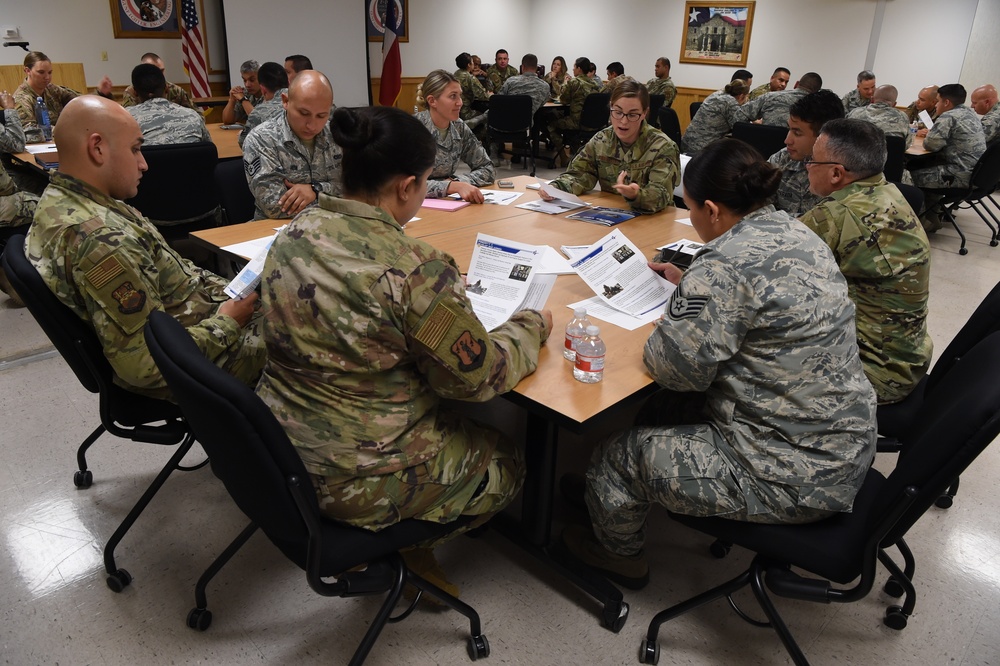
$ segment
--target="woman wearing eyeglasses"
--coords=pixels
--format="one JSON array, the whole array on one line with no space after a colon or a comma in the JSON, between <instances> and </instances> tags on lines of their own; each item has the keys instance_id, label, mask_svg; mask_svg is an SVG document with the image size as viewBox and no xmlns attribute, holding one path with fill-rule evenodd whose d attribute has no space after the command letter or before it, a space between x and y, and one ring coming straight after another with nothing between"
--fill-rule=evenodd
<instances>
[{"instance_id":1,"label":"woman wearing eyeglasses","mask_svg":"<svg viewBox=\"0 0 1000 666\"><path fill-rule=\"evenodd\" d=\"M682 138L682 147L685 154L694 155L711 143L728 135L736 122L747 120L741 106L748 99L749 85L741 79L735 79L723 89L715 92L705 99L692 120Z\"/></svg>"},{"instance_id":2,"label":"woman wearing eyeglasses","mask_svg":"<svg viewBox=\"0 0 1000 666\"><path fill-rule=\"evenodd\" d=\"M556 188L579 195L590 190L599 182L602 191L620 193L632 210L644 213L657 212L673 204L673 193L680 179L679 150L676 144L658 129L652 127L645 122L649 107L649 93L644 84L629 80L617 86L611 97L611 126L597 133L571 162L566 172L551 183Z\"/></svg>"}]
</instances>

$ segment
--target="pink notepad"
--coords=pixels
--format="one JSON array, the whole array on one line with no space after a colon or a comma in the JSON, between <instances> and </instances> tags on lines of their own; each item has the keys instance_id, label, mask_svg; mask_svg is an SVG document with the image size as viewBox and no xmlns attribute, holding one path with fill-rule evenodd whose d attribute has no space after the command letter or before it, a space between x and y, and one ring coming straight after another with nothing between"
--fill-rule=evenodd
<instances>
[{"instance_id":1,"label":"pink notepad","mask_svg":"<svg viewBox=\"0 0 1000 666\"><path fill-rule=\"evenodd\" d=\"M425 198L423 202L422 207L439 210L450 211L454 211L470 205L468 201L449 199L451 198Z\"/></svg>"}]
</instances>

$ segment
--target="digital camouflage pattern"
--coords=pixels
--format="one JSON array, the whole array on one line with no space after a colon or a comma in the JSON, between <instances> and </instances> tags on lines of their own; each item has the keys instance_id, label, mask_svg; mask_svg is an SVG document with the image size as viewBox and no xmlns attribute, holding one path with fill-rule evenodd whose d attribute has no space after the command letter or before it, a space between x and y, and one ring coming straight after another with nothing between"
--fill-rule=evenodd
<instances>
[{"instance_id":1,"label":"digital camouflage pattern","mask_svg":"<svg viewBox=\"0 0 1000 666\"><path fill-rule=\"evenodd\" d=\"M195 111L178 105L164 98L152 98L140 104L126 108L128 112L134 117L143 133L144 145L159 145L193 143L212 140L201 114Z\"/></svg>"},{"instance_id":2,"label":"digital camouflage pattern","mask_svg":"<svg viewBox=\"0 0 1000 666\"><path fill-rule=\"evenodd\" d=\"M600 84L583 74L569 79L564 86L560 95L560 102L567 107L568 114L550 123L548 127L553 150L558 154L562 149L564 142L561 131L580 129L580 119L585 100L588 95L600 91Z\"/></svg>"},{"instance_id":3,"label":"digital camouflage pattern","mask_svg":"<svg viewBox=\"0 0 1000 666\"><path fill-rule=\"evenodd\" d=\"M476 116L483 115L481 111L476 110L473 106L473 101L486 101L489 97L486 90L483 86L472 74L465 70L459 69L454 74L461 87L463 104L460 110L460 120L470 120Z\"/></svg>"},{"instance_id":4,"label":"digital camouflage pattern","mask_svg":"<svg viewBox=\"0 0 1000 666\"><path fill-rule=\"evenodd\" d=\"M857 108L848 113L848 118L868 121L881 129L888 136L897 136L903 138L907 149L912 142L913 136L910 132L909 123L905 114L888 103L882 102L875 102L868 105Z\"/></svg>"},{"instance_id":5,"label":"digital camouflage pattern","mask_svg":"<svg viewBox=\"0 0 1000 666\"><path fill-rule=\"evenodd\" d=\"M428 109L415 114L415 118L421 122L437 139L437 149L434 166L427 181L427 197L438 198L446 196L449 183L452 179L478 186L490 184L495 180L495 170L485 149L463 120L452 121L443 136L434 124ZM459 162L463 162L471 169L468 174L455 174Z\"/></svg>"},{"instance_id":6,"label":"digital camouflage pattern","mask_svg":"<svg viewBox=\"0 0 1000 666\"><path fill-rule=\"evenodd\" d=\"M972 170L986 149L986 143L982 122L972 109L962 104L942 113L924 138L923 147L928 151L935 154L932 165L922 167L923 160L911 167L910 171L914 184L921 188L936 189L955 187L968 187Z\"/></svg>"},{"instance_id":7,"label":"digital camouflage pattern","mask_svg":"<svg viewBox=\"0 0 1000 666\"><path fill-rule=\"evenodd\" d=\"M786 212L794 217L798 217L814 207L822 198L810 191L808 173L803 161L798 161L791 158L786 147L768 158L768 162L780 169L782 173L781 181L773 202L776 208Z\"/></svg>"},{"instance_id":8,"label":"digital camouflage pattern","mask_svg":"<svg viewBox=\"0 0 1000 666\"><path fill-rule=\"evenodd\" d=\"M686 154L694 155L711 143L728 135L735 123L746 119L742 108L734 97L722 90L713 93L704 100L691 121L682 137L682 149Z\"/></svg>"},{"instance_id":9,"label":"digital camouflage pattern","mask_svg":"<svg viewBox=\"0 0 1000 666\"><path fill-rule=\"evenodd\" d=\"M691 263L645 346L645 366L658 384L673 391L705 393L704 424L634 429L610 439L595 451L587 476L587 501L597 538L611 551L625 555L639 553L644 541L643 525L651 502L680 513L767 523L811 522L835 512L849 511L876 452L875 395L863 372L855 338L854 311L846 284L828 247L801 223L769 206L751 213L726 233L707 243Z\"/></svg>"},{"instance_id":10,"label":"digital camouflage pattern","mask_svg":"<svg viewBox=\"0 0 1000 666\"><path fill-rule=\"evenodd\" d=\"M20 119L28 142L40 142L44 140L42 131L36 122L35 113L35 104L38 96L30 87L25 79L14 92L15 108ZM54 127L63 108L73 99L81 95L80 93L65 87L50 83L43 92L42 96L48 111L50 125Z\"/></svg>"},{"instance_id":11,"label":"digital camouflage pattern","mask_svg":"<svg viewBox=\"0 0 1000 666\"><path fill-rule=\"evenodd\" d=\"M879 175L857 181L823 199L800 219L831 248L848 284L849 295L856 307L857 337L862 363L880 402L898 402L909 394L928 370L933 349L927 326L930 267L930 248L926 234L917 216L898 189Z\"/></svg>"},{"instance_id":12,"label":"digital camouflage pattern","mask_svg":"<svg viewBox=\"0 0 1000 666\"><path fill-rule=\"evenodd\" d=\"M253 129L259 125L280 115L284 109L283 102L281 96L283 93L287 95L287 88L280 88L274 95L271 100L265 100L255 107L248 116L243 128L237 138L238 145L242 148L246 138Z\"/></svg>"},{"instance_id":13,"label":"digital camouflage pattern","mask_svg":"<svg viewBox=\"0 0 1000 666\"><path fill-rule=\"evenodd\" d=\"M635 143L630 146L623 144L611 127L602 130L589 141L569 164L567 171L551 182L554 187L578 195L588 192L599 182L602 191L618 194L614 187L621 171L627 171L629 182L640 184L638 196L633 200L625 200L631 209L645 213L653 213L673 205L673 193L680 181L679 150L676 144L661 131L644 122Z\"/></svg>"},{"instance_id":14,"label":"digital camouflage pattern","mask_svg":"<svg viewBox=\"0 0 1000 666\"><path fill-rule=\"evenodd\" d=\"M234 105L235 119L235 123L244 124L248 118L248 114L244 108L242 103L239 102ZM254 95L245 92L244 96L251 104L255 108L264 101L263 93Z\"/></svg>"},{"instance_id":15,"label":"digital camouflage pattern","mask_svg":"<svg viewBox=\"0 0 1000 666\"><path fill-rule=\"evenodd\" d=\"M982 118L982 123L986 142L988 143L1000 138L1000 103L996 103Z\"/></svg>"},{"instance_id":16,"label":"digital camouflage pattern","mask_svg":"<svg viewBox=\"0 0 1000 666\"><path fill-rule=\"evenodd\" d=\"M16 184L1 162L0 165L0 227L21 226L31 223L39 197L29 192L19 191ZM23 152L25 148L25 133L15 109L5 109L2 113L0 132L0 153L16 153Z\"/></svg>"},{"instance_id":17,"label":"digital camouflage pattern","mask_svg":"<svg viewBox=\"0 0 1000 666\"><path fill-rule=\"evenodd\" d=\"M759 119L765 125L787 127L791 107L795 102L811 93L803 89L799 88L790 90L774 91L747 102L742 108L744 117L739 120L751 122Z\"/></svg>"},{"instance_id":18,"label":"digital camouflage pattern","mask_svg":"<svg viewBox=\"0 0 1000 666\"><path fill-rule=\"evenodd\" d=\"M550 92L549 85L542 79L533 74L518 75L508 78L499 90L499 94L508 95L523 94L532 97L532 116L549 100Z\"/></svg>"},{"instance_id":19,"label":"digital camouflage pattern","mask_svg":"<svg viewBox=\"0 0 1000 666\"><path fill-rule=\"evenodd\" d=\"M116 383L132 391L160 398L169 398L169 391L146 346L142 330L151 311L162 310L179 321L210 360L250 386L254 386L264 364L265 350L259 333L257 315L242 329L233 318L217 313L220 306L228 299L223 290L229 281L199 267L178 255L151 224L136 209L101 193L79 180L55 171L42 197L25 242L27 256L57 298L93 328L116 375Z\"/></svg>"},{"instance_id":20,"label":"digital camouflage pattern","mask_svg":"<svg viewBox=\"0 0 1000 666\"><path fill-rule=\"evenodd\" d=\"M572 78L572 75L568 73L563 73L562 78L558 77L551 71L545 75L544 80L549 84L552 98L559 98L566 82Z\"/></svg>"},{"instance_id":21,"label":"digital camouflage pattern","mask_svg":"<svg viewBox=\"0 0 1000 666\"><path fill-rule=\"evenodd\" d=\"M486 71L487 82L486 89L491 92L497 92L501 90L505 82L512 77L520 75L518 69L513 66L508 64L504 70L498 69L494 63Z\"/></svg>"},{"instance_id":22,"label":"digital camouflage pattern","mask_svg":"<svg viewBox=\"0 0 1000 666\"><path fill-rule=\"evenodd\" d=\"M844 107L845 115L856 109L866 107L872 103L870 99L862 97L858 89L856 88L845 95L840 99Z\"/></svg>"},{"instance_id":23,"label":"digital camouflage pattern","mask_svg":"<svg viewBox=\"0 0 1000 666\"><path fill-rule=\"evenodd\" d=\"M294 184L317 183L323 193L339 196L342 190L341 173L342 152L333 139L329 123L314 137L311 148L306 146L294 133L288 124L286 114L283 109L278 115L256 127L248 136L243 145L243 161L249 187L255 198L255 219L279 219L289 217L280 209L279 200L286 190L285 179ZM313 207L317 202L308 205Z\"/></svg>"},{"instance_id":24,"label":"digital camouflage pattern","mask_svg":"<svg viewBox=\"0 0 1000 666\"><path fill-rule=\"evenodd\" d=\"M168 82L166 83L166 98L170 101L181 106L194 110L200 114L202 112L195 105L190 94L178 85ZM139 104L134 86L130 85L124 90L121 102L122 106L127 108Z\"/></svg>"},{"instance_id":25,"label":"digital camouflage pattern","mask_svg":"<svg viewBox=\"0 0 1000 666\"><path fill-rule=\"evenodd\" d=\"M451 257L420 240L407 237L398 223L382 210L360 202L322 196L320 206L303 211L277 237L264 264L262 290L268 360L257 392L278 418L316 482L323 510L335 518L375 530L408 517L446 522L470 511L470 502L488 467L490 472L481 511L494 511L515 495L524 473L517 453L496 434L443 407L442 400L485 401L512 388L536 368L539 349L549 333L539 312L523 310L489 334L482 326L466 296L463 277Z\"/></svg>"},{"instance_id":26,"label":"digital camouflage pattern","mask_svg":"<svg viewBox=\"0 0 1000 666\"><path fill-rule=\"evenodd\" d=\"M676 97L677 92L676 87L671 78L669 76L662 79L654 77L647 82L646 85L650 95L661 94L665 96L664 105L669 108Z\"/></svg>"}]
</instances>

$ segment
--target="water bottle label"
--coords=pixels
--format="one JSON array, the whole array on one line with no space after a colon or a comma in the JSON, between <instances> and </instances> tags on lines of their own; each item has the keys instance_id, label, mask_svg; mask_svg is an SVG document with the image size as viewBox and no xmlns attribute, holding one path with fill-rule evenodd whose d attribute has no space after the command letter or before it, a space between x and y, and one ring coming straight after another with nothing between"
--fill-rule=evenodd
<instances>
[{"instance_id":1,"label":"water bottle label","mask_svg":"<svg viewBox=\"0 0 1000 666\"><path fill-rule=\"evenodd\" d=\"M605 356L599 356L595 357L591 356L584 356L577 352L575 369L587 372L596 372L604 370Z\"/></svg>"},{"instance_id":2,"label":"water bottle label","mask_svg":"<svg viewBox=\"0 0 1000 666\"><path fill-rule=\"evenodd\" d=\"M564 343L564 347L568 350L572 350L575 349L576 344L582 336L571 336L570 334L566 334Z\"/></svg>"}]
</instances>

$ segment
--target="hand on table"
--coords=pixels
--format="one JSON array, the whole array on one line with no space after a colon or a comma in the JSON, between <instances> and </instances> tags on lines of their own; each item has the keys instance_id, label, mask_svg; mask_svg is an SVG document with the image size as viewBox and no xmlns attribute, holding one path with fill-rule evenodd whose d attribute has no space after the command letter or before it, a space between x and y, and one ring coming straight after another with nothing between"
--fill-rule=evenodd
<instances>
[{"instance_id":1,"label":"hand on table","mask_svg":"<svg viewBox=\"0 0 1000 666\"><path fill-rule=\"evenodd\" d=\"M614 185L614 189L625 198L629 200L633 200L639 195L639 185L636 183L628 183L629 177L626 171L622 170L619 174L616 184Z\"/></svg>"},{"instance_id":2,"label":"hand on table","mask_svg":"<svg viewBox=\"0 0 1000 666\"><path fill-rule=\"evenodd\" d=\"M245 95L245 89L241 86L234 86L229 92L230 97L237 102L241 102Z\"/></svg>"},{"instance_id":3,"label":"hand on table","mask_svg":"<svg viewBox=\"0 0 1000 666\"><path fill-rule=\"evenodd\" d=\"M916 136L920 138L925 138L928 133L929 130L926 128L922 128L924 129L920 129L916 132Z\"/></svg>"},{"instance_id":4,"label":"hand on table","mask_svg":"<svg viewBox=\"0 0 1000 666\"><path fill-rule=\"evenodd\" d=\"M663 263L647 262L649 267L655 272L674 284L678 284L683 275L683 271L678 267L671 263Z\"/></svg>"},{"instance_id":5,"label":"hand on table","mask_svg":"<svg viewBox=\"0 0 1000 666\"><path fill-rule=\"evenodd\" d=\"M227 315L235 320L241 328L247 325L251 318L254 312L256 303L259 297L257 293L253 292L248 296L239 300L231 299L223 303L218 310L219 314Z\"/></svg>"},{"instance_id":6,"label":"hand on table","mask_svg":"<svg viewBox=\"0 0 1000 666\"><path fill-rule=\"evenodd\" d=\"M480 204L484 203L485 199L479 188L471 184L459 181L451 181L447 189L447 194L459 194L460 198L471 203Z\"/></svg>"},{"instance_id":7,"label":"hand on table","mask_svg":"<svg viewBox=\"0 0 1000 666\"><path fill-rule=\"evenodd\" d=\"M318 195L312 188L311 184L307 183L301 184L294 184L285 178L284 183L287 189L279 200L279 205L283 214L287 214L293 216L301 212L304 208L318 199Z\"/></svg>"},{"instance_id":8,"label":"hand on table","mask_svg":"<svg viewBox=\"0 0 1000 666\"><path fill-rule=\"evenodd\" d=\"M7 90L3 90L0 94L0 108L7 109L13 109L15 106L14 98Z\"/></svg>"},{"instance_id":9,"label":"hand on table","mask_svg":"<svg viewBox=\"0 0 1000 666\"><path fill-rule=\"evenodd\" d=\"M551 333L553 326L552 314L551 310L547 309L543 309L538 311L542 316L545 323L545 330ZM548 335L542 340L547 339Z\"/></svg>"}]
</instances>

